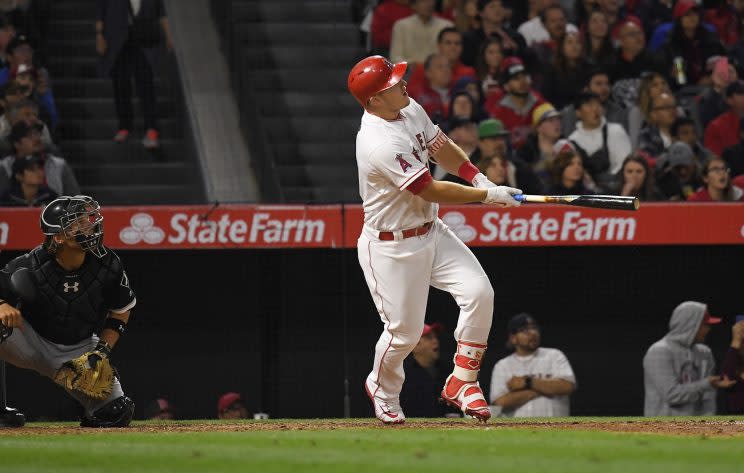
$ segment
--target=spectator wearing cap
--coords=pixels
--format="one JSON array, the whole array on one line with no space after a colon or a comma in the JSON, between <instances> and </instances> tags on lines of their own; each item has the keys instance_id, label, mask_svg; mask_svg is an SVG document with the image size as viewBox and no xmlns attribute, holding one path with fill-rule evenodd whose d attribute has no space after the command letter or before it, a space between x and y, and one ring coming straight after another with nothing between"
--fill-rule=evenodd
<instances>
[{"instance_id":1,"label":"spectator wearing cap","mask_svg":"<svg viewBox=\"0 0 744 473\"><path fill-rule=\"evenodd\" d=\"M41 137L41 124L29 124L23 120L13 125L9 138L15 153L0 160L0 191L9 188L10 180L13 176L12 166L16 159L31 155L39 155L43 161L46 183L57 195L75 195L80 194L80 188L70 166L64 159L45 152Z\"/></svg>"},{"instance_id":2,"label":"spectator wearing cap","mask_svg":"<svg viewBox=\"0 0 744 473\"><path fill-rule=\"evenodd\" d=\"M624 128L618 124L606 121L600 99L596 94L589 92L582 92L577 97L574 105L578 119L576 129L569 137L584 158L584 165L594 181L600 186L620 170L623 161L631 152L630 140Z\"/></svg>"},{"instance_id":3,"label":"spectator wearing cap","mask_svg":"<svg viewBox=\"0 0 744 473\"><path fill-rule=\"evenodd\" d=\"M738 80L728 85L726 91L727 103L729 107L728 111L720 115L708 124L705 130L704 139L705 146L713 153L720 156L725 148L736 145L739 140L739 131L741 118L744 114L744 81Z\"/></svg>"},{"instance_id":4,"label":"spectator wearing cap","mask_svg":"<svg viewBox=\"0 0 744 473\"><path fill-rule=\"evenodd\" d=\"M426 58L424 63L425 75L425 80L407 87L408 94L422 106L428 115L435 123L442 122L448 117L448 106L450 99L450 93L449 84L451 83L452 69L448 59L443 55L436 53Z\"/></svg>"},{"instance_id":5,"label":"spectator wearing cap","mask_svg":"<svg viewBox=\"0 0 744 473\"><path fill-rule=\"evenodd\" d=\"M416 64L422 63L429 55L437 52L437 37L442 29L455 26L452 22L434 15L434 0L412 0L410 3L413 10L413 14L405 18L396 21L393 27L391 39L390 57L393 62L407 61Z\"/></svg>"},{"instance_id":6,"label":"spectator wearing cap","mask_svg":"<svg viewBox=\"0 0 744 473\"><path fill-rule=\"evenodd\" d=\"M28 64L15 64L10 69L10 80L17 82L20 86L29 89L29 94L27 97L33 100L43 108L48 117L48 125L54 130L58 121L58 114L53 93L47 82L39 79L40 75L36 68L32 65Z\"/></svg>"},{"instance_id":7,"label":"spectator wearing cap","mask_svg":"<svg viewBox=\"0 0 744 473\"><path fill-rule=\"evenodd\" d=\"M570 415L570 395L576 390L576 378L567 357L560 350L541 346L541 330L534 317L526 313L514 315L508 322L508 347L514 350L512 354L498 361L494 367L491 380L490 399L493 414L505 417L565 417Z\"/></svg>"},{"instance_id":8,"label":"spectator wearing cap","mask_svg":"<svg viewBox=\"0 0 744 473\"><path fill-rule=\"evenodd\" d=\"M217 405L217 415L218 419L244 419L248 418L248 411L241 394L234 392L227 392L219 397Z\"/></svg>"},{"instance_id":9,"label":"spectator wearing cap","mask_svg":"<svg viewBox=\"0 0 744 473\"><path fill-rule=\"evenodd\" d=\"M633 196L642 201L656 201L665 200L663 195L657 190L647 159L638 153L635 153L628 156L623 163L618 177L617 194L623 196Z\"/></svg>"},{"instance_id":10,"label":"spectator wearing cap","mask_svg":"<svg viewBox=\"0 0 744 473\"><path fill-rule=\"evenodd\" d=\"M737 186L732 184L731 175L731 171L724 159L716 156L713 156L703 163L702 170L703 187L693 194L689 196L688 201L711 202L740 201L744 200L744 190Z\"/></svg>"},{"instance_id":11,"label":"spectator wearing cap","mask_svg":"<svg viewBox=\"0 0 744 473\"><path fill-rule=\"evenodd\" d=\"M720 323L721 319L711 315L706 304L694 301L687 301L680 304L674 309L669 324L669 332L649 348L643 360L645 393L644 415L648 417L694 415L716 415L716 389L728 389L737 381L715 375L715 363L711 350L704 342L713 325Z\"/></svg>"},{"instance_id":12,"label":"spectator wearing cap","mask_svg":"<svg viewBox=\"0 0 744 473\"><path fill-rule=\"evenodd\" d=\"M382 0L374 9L371 22L371 38L372 52L385 56L389 55L393 25L399 20L410 16L413 12L409 4L409 0Z\"/></svg>"},{"instance_id":13,"label":"spectator wearing cap","mask_svg":"<svg viewBox=\"0 0 744 473\"><path fill-rule=\"evenodd\" d=\"M511 145L518 150L524 143L531 130L532 120L532 114L535 108L545 102L539 93L531 89L531 80L521 59L516 57L506 57L501 64L502 71L501 75L505 94L500 97L493 95L487 99L485 107L489 115L500 120L511 133Z\"/></svg>"},{"instance_id":14,"label":"spectator wearing cap","mask_svg":"<svg viewBox=\"0 0 744 473\"><path fill-rule=\"evenodd\" d=\"M443 417L447 409L439 401L441 390L446 378L446 372L440 364L440 346L439 337L442 331L442 326L437 323L424 325L421 337L411 353L404 362L405 381L400 396L401 406L410 417Z\"/></svg>"},{"instance_id":15,"label":"spectator wearing cap","mask_svg":"<svg viewBox=\"0 0 744 473\"><path fill-rule=\"evenodd\" d=\"M612 98L609 76L606 70L596 67L589 70L584 78L582 91L594 93L598 96L604 110L607 121L620 124L627 130L628 112ZM561 110L561 128L563 135L567 136L571 134L576 128L577 117L574 105L573 100Z\"/></svg>"},{"instance_id":16,"label":"spectator wearing cap","mask_svg":"<svg viewBox=\"0 0 744 473\"><path fill-rule=\"evenodd\" d=\"M154 70L158 47L161 41L161 28L166 47L170 52L174 49L168 20L162 0L141 0L137 2L126 0L97 0L97 12L95 25L96 41L96 50L100 57L98 71L101 76L112 77L119 128L114 137L114 142L123 142L127 140L133 128L134 116L131 100L131 80L133 76L144 114L145 137L142 142L145 148L151 150L158 148L160 139L157 122L156 98L154 82Z\"/></svg>"},{"instance_id":17,"label":"spectator wearing cap","mask_svg":"<svg viewBox=\"0 0 744 473\"><path fill-rule=\"evenodd\" d=\"M176 418L175 414L175 410L171 403L166 398L157 398L147 403L144 408L144 419L149 420L172 420Z\"/></svg>"},{"instance_id":18,"label":"spectator wearing cap","mask_svg":"<svg viewBox=\"0 0 744 473\"><path fill-rule=\"evenodd\" d=\"M585 171L582 158L576 148L569 140L561 139L554 146L554 158L549 163L548 168L550 172L551 180L548 190L548 194L555 195L571 195L594 194L593 190L584 183L589 180Z\"/></svg>"},{"instance_id":19,"label":"spectator wearing cap","mask_svg":"<svg viewBox=\"0 0 744 473\"><path fill-rule=\"evenodd\" d=\"M481 28L464 33L464 47L462 57L462 62L467 65L474 66L476 57L481 46L488 37L497 37L501 40L504 56L517 55L524 55L527 47L524 38L516 31L507 26L507 11L502 0L478 0L478 10L481 20Z\"/></svg>"},{"instance_id":20,"label":"spectator wearing cap","mask_svg":"<svg viewBox=\"0 0 744 473\"><path fill-rule=\"evenodd\" d=\"M651 110L649 114L649 119L645 126L641 129L639 139L639 148L650 158L654 160L660 156L672 143L672 133L671 129L677 118L677 106L675 97L671 94L666 93L662 93L651 100Z\"/></svg>"},{"instance_id":21,"label":"spectator wearing cap","mask_svg":"<svg viewBox=\"0 0 744 473\"><path fill-rule=\"evenodd\" d=\"M738 74L735 67L730 63L726 57L720 57L715 60L711 74L711 82L700 94L698 102L698 112L701 125L704 128L714 119L727 111L729 107L726 98L726 89L732 83L738 80Z\"/></svg>"},{"instance_id":22,"label":"spectator wearing cap","mask_svg":"<svg viewBox=\"0 0 744 473\"><path fill-rule=\"evenodd\" d=\"M551 104L546 102L535 108L532 117L532 126L533 130L528 136L524 144L517 153L518 157L532 167L532 168L544 184L548 185L550 181L550 177L548 169L548 163L553 159L553 148L555 144L561 137L561 114Z\"/></svg>"},{"instance_id":23,"label":"spectator wearing cap","mask_svg":"<svg viewBox=\"0 0 744 473\"><path fill-rule=\"evenodd\" d=\"M452 71L450 88L454 89L457 81L465 77L476 77L476 70L469 66L464 65L460 60L460 56L462 52L462 35L455 27L446 27L441 30L437 37L437 52L447 57L451 65ZM408 88L412 86L416 87L418 83L425 80L425 72L423 63L419 63L414 66L408 80Z\"/></svg>"},{"instance_id":24,"label":"spectator wearing cap","mask_svg":"<svg viewBox=\"0 0 744 473\"><path fill-rule=\"evenodd\" d=\"M658 57L646 49L645 36L640 20L632 16L628 16L613 28L612 38L620 44L610 67L610 79L615 88L620 87L627 90L623 94L637 89L639 79L644 72L650 71L662 73L668 73L667 68L663 65ZM623 82L618 87L617 82Z\"/></svg>"},{"instance_id":25,"label":"spectator wearing cap","mask_svg":"<svg viewBox=\"0 0 744 473\"><path fill-rule=\"evenodd\" d=\"M477 122L480 117L480 111L476 101L468 91L463 89L461 89L452 93L448 107L449 117L448 122L450 122L454 119L466 119L470 121ZM447 129L451 129L451 125L448 124Z\"/></svg>"},{"instance_id":26,"label":"spectator wearing cap","mask_svg":"<svg viewBox=\"0 0 744 473\"><path fill-rule=\"evenodd\" d=\"M700 186L701 182L699 178L699 167L692 150L686 143L679 141L672 144L667 150L656 162L656 179L657 187L667 200L686 200Z\"/></svg>"},{"instance_id":27,"label":"spectator wearing cap","mask_svg":"<svg viewBox=\"0 0 744 473\"><path fill-rule=\"evenodd\" d=\"M12 166L13 180L9 189L0 196L0 205L6 206L23 207L42 207L58 197L49 187L45 185L44 166L41 158L37 154L16 158Z\"/></svg>"},{"instance_id":28,"label":"spectator wearing cap","mask_svg":"<svg viewBox=\"0 0 744 473\"><path fill-rule=\"evenodd\" d=\"M472 163L477 164L482 159L486 159L495 155L504 156L507 160L511 158L509 143L509 139L510 133L505 128L500 120L496 119L487 119L480 122L478 126L478 148L470 158Z\"/></svg>"},{"instance_id":29,"label":"spectator wearing cap","mask_svg":"<svg viewBox=\"0 0 744 473\"><path fill-rule=\"evenodd\" d=\"M701 22L702 8L692 0L678 0L674 7L674 25L664 49L665 62L673 67L672 75L678 88L689 84L694 85L699 84L708 78L705 66L708 59L714 56L720 56L725 54L725 50L716 35L705 28ZM682 62L680 71L678 62Z\"/></svg>"},{"instance_id":30,"label":"spectator wearing cap","mask_svg":"<svg viewBox=\"0 0 744 473\"><path fill-rule=\"evenodd\" d=\"M590 68L583 54L583 46L578 32L568 32L560 38L551 63L546 66L543 76L541 91L546 100L550 101L555 107L560 109L571 103L584 86L585 77Z\"/></svg>"}]
</instances>

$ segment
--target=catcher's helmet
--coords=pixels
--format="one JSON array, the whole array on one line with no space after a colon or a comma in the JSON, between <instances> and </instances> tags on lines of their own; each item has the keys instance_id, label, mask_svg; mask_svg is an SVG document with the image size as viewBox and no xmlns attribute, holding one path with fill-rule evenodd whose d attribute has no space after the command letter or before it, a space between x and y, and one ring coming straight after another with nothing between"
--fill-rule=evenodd
<instances>
[{"instance_id":1,"label":"catcher's helmet","mask_svg":"<svg viewBox=\"0 0 744 473\"><path fill-rule=\"evenodd\" d=\"M393 64L382 56L377 55L368 57L358 62L352 69L349 74L347 84L348 88L351 93L364 108L370 98L376 94L392 87L398 83L403 77L407 68L407 64L405 61L395 64Z\"/></svg>"},{"instance_id":2,"label":"catcher's helmet","mask_svg":"<svg viewBox=\"0 0 744 473\"><path fill-rule=\"evenodd\" d=\"M98 202L88 196L82 195L75 196L61 196L51 202L42 210L40 218L40 226L43 233L49 237L61 233L67 238L74 238L83 250L100 257L104 256L107 252L103 245L103 220Z\"/></svg>"}]
</instances>

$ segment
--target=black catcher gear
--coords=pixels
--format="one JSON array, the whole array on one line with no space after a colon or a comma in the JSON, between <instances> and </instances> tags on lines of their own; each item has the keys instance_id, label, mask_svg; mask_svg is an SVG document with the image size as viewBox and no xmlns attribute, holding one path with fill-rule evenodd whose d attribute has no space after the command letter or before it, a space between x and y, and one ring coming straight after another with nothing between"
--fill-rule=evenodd
<instances>
[{"instance_id":1,"label":"black catcher gear","mask_svg":"<svg viewBox=\"0 0 744 473\"><path fill-rule=\"evenodd\" d=\"M48 236L53 236L60 233L67 238L73 238L83 250L91 253L100 258L106 254L106 250L103 245L103 219L98 202L88 196L79 195L77 196L62 196L52 201L43 209L40 219L40 226L43 233Z\"/></svg>"}]
</instances>

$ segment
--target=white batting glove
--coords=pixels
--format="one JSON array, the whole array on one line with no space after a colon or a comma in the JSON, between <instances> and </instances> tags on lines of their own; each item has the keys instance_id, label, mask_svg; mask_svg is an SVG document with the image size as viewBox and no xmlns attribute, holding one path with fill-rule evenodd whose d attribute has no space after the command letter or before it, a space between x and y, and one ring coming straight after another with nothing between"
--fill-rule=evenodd
<instances>
[{"instance_id":1,"label":"white batting glove","mask_svg":"<svg viewBox=\"0 0 744 473\"><path fill-rule=\"evenodd\" d=\"M518 194L522 194L522 190L506 186L495 186L487 189L487 196L482 202L488 204L497 204L506 207L516 207L522 204L516 200L511 196Z\"/></svg>"},{"instance_id":2,"label":"white batting glove","mask_svg":"<svg viewBox=\"0 0 744 473\"><path fill-rule=\"evenodd\" d=\"M485 189L497 186L492 182L482 173L478 173L472 180L472 185L476 188L481 189Z\"/></svg>"}]
</instances>

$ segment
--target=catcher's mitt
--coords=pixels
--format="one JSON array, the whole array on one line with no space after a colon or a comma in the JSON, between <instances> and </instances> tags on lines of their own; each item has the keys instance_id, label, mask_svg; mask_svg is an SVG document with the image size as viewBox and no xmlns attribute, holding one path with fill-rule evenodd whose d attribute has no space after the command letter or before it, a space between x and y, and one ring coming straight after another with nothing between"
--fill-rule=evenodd
<instances>
[{"instance_id":1,"label":"catcher's mitt","mask_svg":"<svg viewBox=\"0 0 744 473\"><path fill-rule=\"evenodd\" d=\"M105 342L99 342L94 350L86 353L77 358L65 362L55 375L54 381L68 390L79 392L93 399L103 400L109 397L113 390L114 370L109 361L110 348Z\"/></svg>"}]
</instances>

